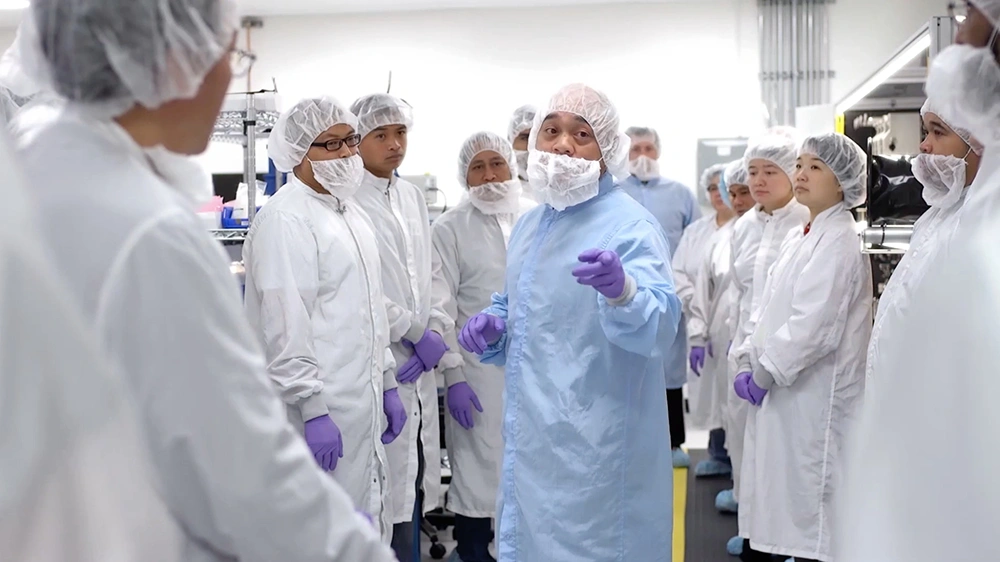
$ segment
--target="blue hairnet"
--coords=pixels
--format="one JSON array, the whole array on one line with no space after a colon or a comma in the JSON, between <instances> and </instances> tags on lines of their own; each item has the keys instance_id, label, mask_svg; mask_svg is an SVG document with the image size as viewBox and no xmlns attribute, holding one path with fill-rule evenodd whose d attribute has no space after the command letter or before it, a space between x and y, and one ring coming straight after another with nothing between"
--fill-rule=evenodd
<instances>
[{"instance_id":1,"label":"blue hairnet","mask_svg":"<svg viewBox=\"0 0 1000 562\"><path fill-rule=\"evenodd\" d=\"M843 135L836 133L828 133L807 138L802 145L800 153L814 155L828 166L837 178L843 191L845 204L851 208L857 207L865 202L867 189L867 155L854 141Z\"/></svg>"},{"instance_id":2,"label":"blue hairnet","mask_svg":"<svg viewBox=\"0 0 1000 562\"><path fill-rule=\"evenodd\" d=\"M376 128L398 125L402 125L409 129L413 127L412 109L410 105L404 101L388 94L374 94L360 98L353 103L350 110L358 118L358 127L357 132L363 139Z\"/></svg>"},{"instance_id":3,"label":"blue hairnet","mask_svg":"<svg viewBox=\"0 0 1000 562\"><path fill-rule=\"evenodd\" d=\"M516 177L518 168L514 151L510 143L495 133L489 132L481 132L472 135L464 142L460 151L458 166L458 177L460 185L465 189L469 188L467 178L469 166L476 155L486 151L492 151L501 155L507 162L512 179Z\"/></svg>"}]
</instances>

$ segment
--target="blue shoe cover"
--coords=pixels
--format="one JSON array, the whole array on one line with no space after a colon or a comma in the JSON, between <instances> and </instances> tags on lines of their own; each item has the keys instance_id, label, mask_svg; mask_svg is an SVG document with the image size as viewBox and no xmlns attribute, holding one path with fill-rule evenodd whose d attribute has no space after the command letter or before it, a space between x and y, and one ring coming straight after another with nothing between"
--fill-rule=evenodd
<instances>
[{"instance_id":1,"label":"blue shoe cover","mask_svg":"<svg viewBox=\"0 0 1000 562\"><path fill-rule=\"evenodd\" d=\"M740 556L743 551L744 540L741 536L736 536L727 541L727 553L731 556Z\"/></svg>"},{"instance_id":2,"label":"blue shoe cover","mask_svg":"<svg viewBox=\"0 0 1000 562\"><path fill-rule=\"evenodd\" d=\"M708 459L698 463L694 471L696 477L716 477L727 476L732 473L732 469L730 465L713 459Z\"/></svg>"},{"instance_id":3,"label":"blue shoe cover","mask_svg":"<svg viewBox=\"0 0 1000 562\"><path fill-rule=\"evenodd\" d=\"M717 495L715 501L715 506L717 510L723 513L730 513L734 514L738 512L738 504L734 497L733 490L724 490Z\"/></svg>"},{"instance_id":4,"label":"blue shoe cover","mask_svg":"<svg viewBox=\"0 0 1000 562\"><path fill-rule=\"evenodd\" d=\"M679 448L672 450L672 463L674 468L686 468L690 467L690 457L686 452Z\"/></svg>"}]
</instances>

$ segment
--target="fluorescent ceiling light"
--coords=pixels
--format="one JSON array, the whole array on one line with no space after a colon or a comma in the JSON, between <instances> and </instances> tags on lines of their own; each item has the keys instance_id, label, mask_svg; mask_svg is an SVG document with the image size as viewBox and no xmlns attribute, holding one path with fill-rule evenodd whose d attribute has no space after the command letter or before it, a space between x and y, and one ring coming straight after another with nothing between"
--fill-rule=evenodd
<instances>
[{"instance_id":1,"label":"fluorescent ceiling light","mask_svg":"<svg viewBox=\"0 0 1000 562\"><path fill-rule=\"evenodd\" d=\"M900 52L861 86L836 106L836 114L841 115L857 104L870 94L878 87L893 76L922 53L930 48L932 40L929 32L923 34Z\"/></svg>"}]
</instances>

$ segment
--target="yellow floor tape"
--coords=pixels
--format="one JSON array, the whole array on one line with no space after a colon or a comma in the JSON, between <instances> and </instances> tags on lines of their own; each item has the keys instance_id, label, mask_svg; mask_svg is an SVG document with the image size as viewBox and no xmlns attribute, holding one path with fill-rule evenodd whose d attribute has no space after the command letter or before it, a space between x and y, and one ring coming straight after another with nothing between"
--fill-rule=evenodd
<instances>
[{"instance_id":1,"label":"yellow floor tape","mask_svg":"<svg viewBox=\"0 0 1000 562\"><path fill-rule=\"evenodd\" d=\"M673 531L673 562L684 562L685 556L685 520L687 493L688 469L684 468L675 468L674 473L673 500L673 514L674 518Z\"/></svg>"}]
</instances>

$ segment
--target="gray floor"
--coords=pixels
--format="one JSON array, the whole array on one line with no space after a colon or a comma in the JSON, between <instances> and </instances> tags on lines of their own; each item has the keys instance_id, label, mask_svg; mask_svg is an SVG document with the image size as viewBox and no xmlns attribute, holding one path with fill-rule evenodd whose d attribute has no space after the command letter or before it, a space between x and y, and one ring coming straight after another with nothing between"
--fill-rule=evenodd
<instances>
[{"instance_id":1,"label":"gray floor","mask_svg":"<svg viewBox=\"0 0 1000 562\"><path fill-rule=\"evenodd\" d=\"M688 471L688 488L685 518L686 531L685 544L685 562L737 562L738 558L729 556L726 551L726 544L729 539L737 534L737 519L735 515L723 515L715 509L715 497L722 490L731 489L733 483L729 478L699 479L694 478L693 468L699 461L707 458L707 450L690 450L692 470Z\"/></svg>"}]
</instances>

